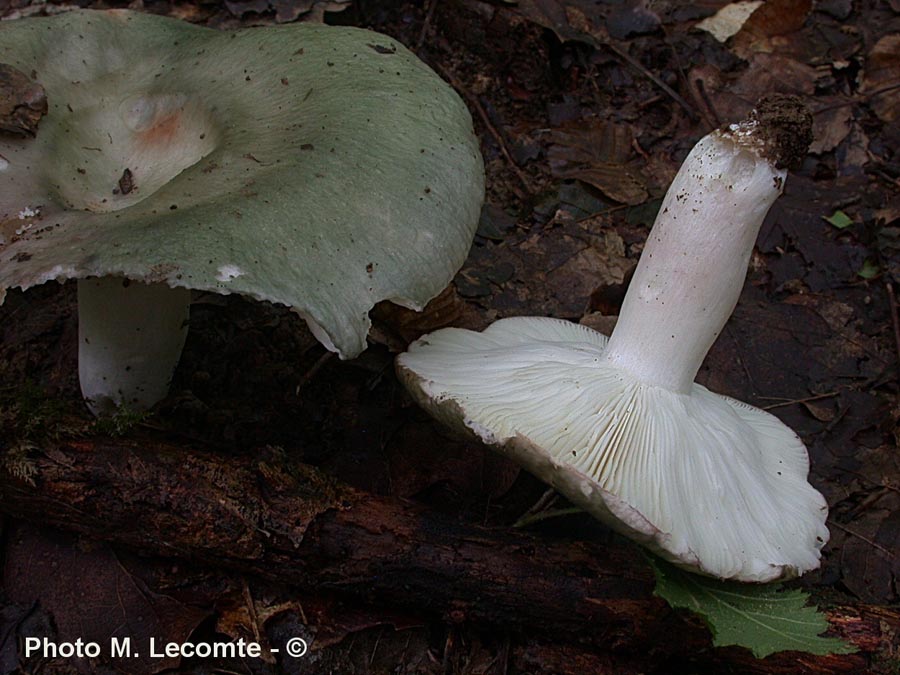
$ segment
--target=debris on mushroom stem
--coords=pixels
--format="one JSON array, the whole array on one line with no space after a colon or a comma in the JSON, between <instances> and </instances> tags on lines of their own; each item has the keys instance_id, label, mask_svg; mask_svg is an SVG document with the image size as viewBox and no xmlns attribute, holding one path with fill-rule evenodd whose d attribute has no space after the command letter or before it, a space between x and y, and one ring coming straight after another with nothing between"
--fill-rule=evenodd
<instances>
[{"instance_id":1,"label":"debris on mushroom stem","mask_svg":"<svg viewBox=\"0 0 900 675\"><path fill-rule=\"evenodd\" d=\"M633 277L604 358L643 379L677 391L689 392L701 363L733 311L741 292L753 246L766 214L783 189L786 172L776 164L796 158L805 137L808 141L811 118L803 105L792 96L764 99L746 120L714 132L699 141L686 158L665 197Z\"/></svg>"},{"instance_id":2,"label":"debris on mushroom stem","mask_svg":"<svg viewBox=\"0 0 900 675\"><path fill-rule=\"evenodd\" d=\"M759 145L761 153L777 168L795 168L802 162L813 140L812 126L813 118L809 109L798 96L774 94L760 100L746 122L730 125L727 130L738 135L741 126L748 126L752 129L746 136L752 136Z\"/></svg>"}]
</instances>

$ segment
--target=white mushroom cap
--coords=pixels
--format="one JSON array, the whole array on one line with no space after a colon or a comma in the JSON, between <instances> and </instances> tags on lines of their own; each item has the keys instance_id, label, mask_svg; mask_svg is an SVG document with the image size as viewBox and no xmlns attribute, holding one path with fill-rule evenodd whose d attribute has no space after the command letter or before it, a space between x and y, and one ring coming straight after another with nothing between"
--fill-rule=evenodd
<instances>
[{"instance_id":1,"label":"white mushroom cap","mask_svg":"<svg viewBox=\"0 0 900 675\"><path fill-rule=\"evenodd\" d=\"M819 552L829 535L824 523L827 508L823 497L807 483L808 453L797 435L771 414L694 384L688 395L645 383L603 358L608 338L586 327L559 320L529 317L500 320L481 333L458 329L444 329L416 341L398 360L398 372L418 402L444 422L476 435L558 489L567 498L619 532L642 543L671 562L716 577L759 582L798 575L819 565Z\"/></svg>"},{"instance_id":2,"label":"white mushroom cap","mask_svg":"<svg viewBox=\"0 0 900 675\"><path fill-rule=\"evenodd\" d=\"M760 582L798 575L819 566L820 550L828 538L826 500L807 481L809 466L806 449L796 434L771 414L712 392L694 382L698 367L737 303L755 238L768 209L781 192L786 173L775 166L798 147L781 148L810 126L811 118L793 102L774 101L760 107L759 116L704 138L689 155L667 194L628 291L617 326L609 339L588 328L553 319L523 318L500 320L481 333L455 329L440 330L417 341L397 361L399 375L421 405L448 424L467 431L519 462L596 517L678 565L718 578Z\"/></svg>"}]
</instances>

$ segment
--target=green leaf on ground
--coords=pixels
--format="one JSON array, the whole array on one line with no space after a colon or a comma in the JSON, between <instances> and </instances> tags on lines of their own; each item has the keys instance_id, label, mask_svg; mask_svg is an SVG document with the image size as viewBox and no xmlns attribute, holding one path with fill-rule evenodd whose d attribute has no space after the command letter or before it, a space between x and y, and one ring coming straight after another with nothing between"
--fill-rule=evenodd
<instances>
[{"instance_id":1,"label":"green leaf on ground","mask_svg":"<svg viewBox=\"0 0 900 675\"><path fill-rule=\"evenodd\" d=\"M807 606L808 594L798 590L784 590L779 583L758 585L735 582L725 582L686 572L654 557L651 561L657 580L655 594L667 601L672 607L689 609L702 617L711 629L714 646L738 645L750 649L758 659L784 650L801 651L819 655L851 653L857 651L853 646L838 638L820 636L829 626L825 616L814 606Z\"/></svg>"},{"instance_id":2,"label":"green leaf on ground","mask_svg":"<svg viewBox=\"0 0 900 675\"><path fill-rule=\"evenodd\" d=\"M874 278L880 274L880 267L871 260L866 260L861 268L857 273L859 277L869 280Z\"/></svg>"},{"instance_id":3,"label":"green leaf on ground","mask_svg":"<svg viewBox=\"0 0 900 675\"><path fill-rule=\"evenodd\" d=\"M827 217L823 216L823 219L838 229L844 229L854 223L853 220L844 212L840 210L836 210L832 215Z\"/></svg>"}]
</instances>

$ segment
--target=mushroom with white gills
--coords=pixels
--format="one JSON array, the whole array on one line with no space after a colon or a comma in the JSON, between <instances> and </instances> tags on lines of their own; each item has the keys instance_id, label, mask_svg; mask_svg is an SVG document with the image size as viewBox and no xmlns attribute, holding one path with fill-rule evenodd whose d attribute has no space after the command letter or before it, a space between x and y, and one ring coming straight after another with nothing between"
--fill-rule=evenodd
<instances>
[{"instance_id":1,"label":"mushroom with white gills","mask_svg":"<svg viewBox=\"0 0 900 675\"><path fill-rule=\"evenodd\" d=\"M805 153L810 139L811 116L795 99L774 97L762 101L746 121L712 132L694 147L668 190L628 290L617 324L610 338L585 327L558 319L518 317L499 320L480 333L448 327L418 339L397 361L398 374L418 402L438 418L506 454L606 524L681 567L720 579L761 582L799 575L820 565L820 550L828 538L826 500L807 481L809 462L806 449L797 435L773 415L693 383L700 364L738 302L753 245L765 215L783 188L786 171L780 167Z\"/></svg>"},{"instance_id":2,"label":"mushroom with white gills","mask_svg":"<svg viewBox=\"0 0 900 675\"><path fill-rule=\"evenodd\" d=\"M45 89L49 107L34 138L0 137L0 303L8 287L26 288L52 280L78 279L80 382L88 405L95 414L111 412L119 403L145 410L165 396L185 340L191 290L244 296L289 306L307 321L317 339L342 358L353 358L365 348L371 307L386 299L418 310L445 288L468 254L483 202L483 165L468 109L451 87L394 39L367 30L311 24L219 31L164 17L124 10L76 10L50 17L0 22L0 61L30 76Z\"/></svg>"}]
</instances>

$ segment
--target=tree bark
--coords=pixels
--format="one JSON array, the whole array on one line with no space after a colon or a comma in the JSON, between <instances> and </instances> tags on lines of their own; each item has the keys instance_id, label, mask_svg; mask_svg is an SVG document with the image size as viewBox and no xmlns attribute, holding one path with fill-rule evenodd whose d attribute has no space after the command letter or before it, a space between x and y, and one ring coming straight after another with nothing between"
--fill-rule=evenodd
<instances>
[{"instance_id":1,"label":"tree bark","mask_svg":"<svg viewBox=\"0 0 900 675\"><path fill-rule=\"evenodd\" d=\"M618 540L602 545L587 542L550 540L519 532L461 523L411 502L365 494L337 484L313 469L266 450L258 459L225 456L148 441L92 439L64 443L27 459L1 458L0 508L9 514L147 552L248 573L290 585L336 593L366 601L412 607L454 623L473 622L540 639L545 645L516 653L527 662L528 654L600 662L614 654L645 667L673 661L716 662L758 673L863 673L872 655L889 647L891 636L900 633L900 612L878 607L837 607L828 612L833 631L858 646L860 654L823 657L785 653L758 660L742 649L710 649L710 636L698 620L674 611L653 594L653 574L638 548Z\"/></svg>"}]
</instances>

